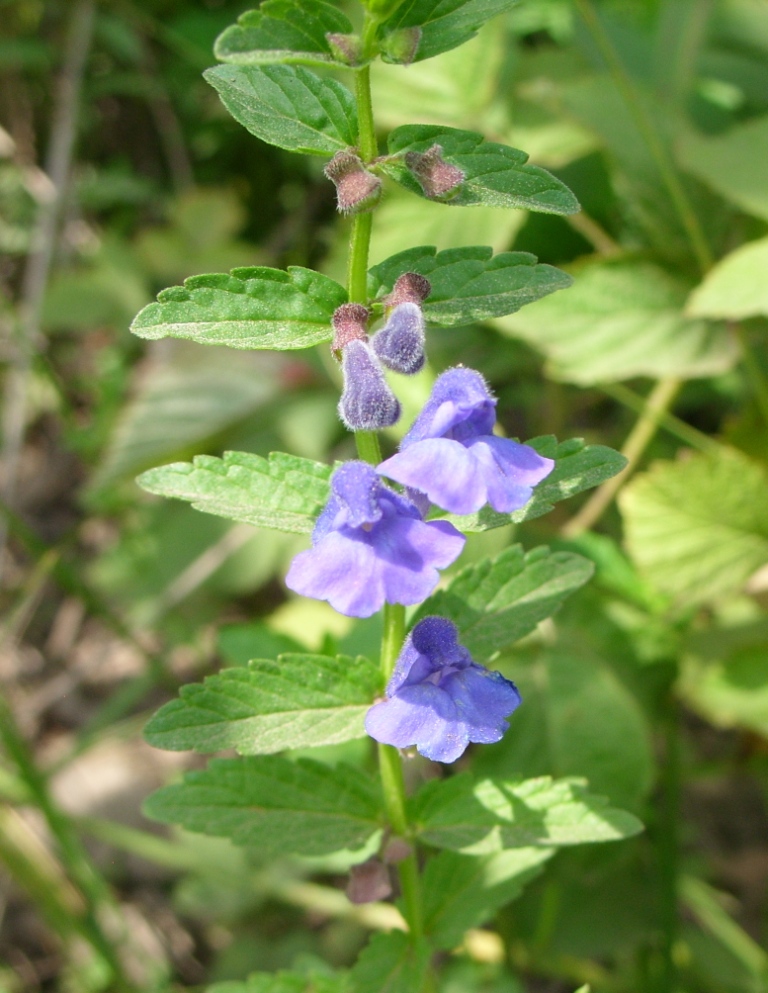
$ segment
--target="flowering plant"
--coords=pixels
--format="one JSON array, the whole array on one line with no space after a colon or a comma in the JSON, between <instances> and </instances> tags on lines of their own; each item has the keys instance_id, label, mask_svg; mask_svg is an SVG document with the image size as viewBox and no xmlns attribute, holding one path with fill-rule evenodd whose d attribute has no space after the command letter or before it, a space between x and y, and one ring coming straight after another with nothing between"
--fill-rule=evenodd
<instances>
[{"instance_id":1,"label":"flowering plant","mask_svg":"<svg viewBox=\"0 0 768 993\"><path fill-rule=\"evenodd\" d=\"M373 115L369 68L377 57L396 68L456 48L514 0L494 3L366 0L359 32L339 9L323 0L269 0L221 34L215 52L223 64L205 73L229 112L256 137L285 150L327 158L324 173L336 188L338 210L350 224L347 286L310 269L253 267L196 277L165 291L136 317L132 330L143 338L177 337L238 348L289 349L331 346L343 384L338 410L342 422L354 435L358 457L335 468L280 452L261 458L239 452L153 469L139 480L149 491L188 500L202 510L252 524L311 535L311 546L297 554L286 576L286 587L357 619L381 613L383 636L379 660L293 653L224 672L186 690L151 719L145 736L162 747L213 751L234 746L241 757L222 759L151 796L146 808L151 817L259 848L266 856L337 856L354 870L351 893L356 901L383 897L395 865L401 931L375 936L351 970L334 974L322 988L331 991L414 993L435 989L436 950L455 946L456 920L448 927L434 908L454 897L450 872L429 874L441 889L425 898L424 875L456 854L480 859L517 850L516 873L525 878L560 846L623 838L641 828L632 815L614 809L573 781L486 779L452 775L451 763L469 764L469 745L498 742L522 700L513 681L490 665L507 645L529 633L590 576L590 564L573 553L506 549L483 564L440 579L461 554L467 535L545 514L555 502L615 475L625 463L612 450L542 437L523 445L496 432L496 400L480 373L462 366L442 371L397 451L383 456L381 431L401 426L398 375L434 377L428 358L431 327L461 326L501 316L569 285L571 278L523 253L494 253L483 246L444 251L418 246L369 268L370 232L388 180L445 211L476 204L568 214L579 210L574 197L559 179L526 161L525 154L467 131L435 125L406 125L389 133L383 155ZM377 743L378 771L291 755L291 750L346 742L367 735ZM499 905L480 872L456 912L464 930L484 921ZM403 762L414 764L413 752L440 764L429 782L406 791ZM354 93L335 77L346 72Z\"/></svg>"}]
</instances>

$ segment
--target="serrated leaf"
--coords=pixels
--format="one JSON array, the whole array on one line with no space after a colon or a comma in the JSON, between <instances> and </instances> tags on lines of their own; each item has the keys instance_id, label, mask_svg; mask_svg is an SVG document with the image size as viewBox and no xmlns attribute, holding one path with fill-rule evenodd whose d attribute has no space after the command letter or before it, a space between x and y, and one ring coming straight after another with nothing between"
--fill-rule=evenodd
<instances>
[{"instance_id":1,"label":"serrated leaf","mask_svg":"<svg viewBox=\"0 0 768 993\"><path fill-rule=\"evenodd\" d=\"M233 65L222 65L206 70L203 75L216 90L225 106L235 119L251 133L268 143L287 150L306 154L331 155L342 149L356 145L358 138L357 112L354 97L344 86L332 79L323 79L307 69L284 65L262 67Z\"/></svg>"},{"instance_id":2,"label":"serrated leaf","mask_svg":"<svg viewBox=\"0 0 768 993\"><path fill-rule=\"evenodd\" d=\"M324 855L344 849L356 850L365 845L379 828L381 801L377 781L358 769L343 765L332 767L306 759L294 762L282 757L270 756L213 760L207 770L186 773L183 782L163 787L146 799L144 809L147 816L160 822L180 825L188 830L231 839L235 844L256 847L264 857L293 854Z\"/></svg>"},{"instance_id":3,"label":"serrated leaf","mask_svg":"<svg viewBox=\"0 0 768 993\"><path fill-rule=\"evenodd\" d=\"M750 575L768 561L768 473L764 467L737 451L725 449L717 455L694 455L681 462L655 462L649 471L636 476L625 488L620 497L626 543L631 556L641 572L660 590L684 605L708 603L739 591Z\"/></svg>"},{"instance_id":4,"label":"serrated leaf","mask_svg":"<svg viewBox=\"0 0 768 993\"><path fill-rule=\"evenodd\" d=\"M555 503L596 486L619 473L627 464L625 457L611 448L599 445L585 445L582 439L573 439L558 444L554 436L544 436L525 442L542 455L555 459L556 464L551 474L535 487L533 496L526 506L511 514L499 514L488 505L473 515L445 515L445 519L465 533L478 532L537 518L551 511Z\"/></svg>"},{"instance_id":5,"label":"serrated leaf","mask_svg":"<svg viewBox=\"0 0 768 993\"><path fill-rule=\"evenodd\" d=\"M520 544L508 548L492 559L486 559L463 570L451 581L447 589L437 591L419 609L417 618L432 614L447 617L455 623L459 631L461 643L467 647L477 662L483 662L532 631L540 621L552 615L560 606L565 598L589 580L594 570L593 564L586 558L567 552L552 552L543 545L526 554Z\"/></svg>"},{"instance_id":6,"label":"serrated leaf","mask_svg":"<svg viewBox=\"0 0 768 993\"><path fill-rule=\"evenodd\" d=\"M403 251L370 269L368 286L371 297L380 297L390 292L397 278L404 272L416 272L429 278L431 291L423 309L427 321L442 327L462 325L512 313L527 304L548 294L571 285L571 276L551 266L537 263L536 257L527 252L505 252L494 255L490 248L479 246L438 251L434 246L424 246Z\"/></svg>"},{"instance_id":7,"label":"serrated leaf","mask_svg":"<svg viewBox=\"0 0 768 993\"><path fill-rule=\"evenodd\" d=\"M330 494L329 481L333 468L305 459L281 453L271 453L268 459L250 453L226 452L222 458L205 455L195 456L192 463L179 462L149 470L137 478L137 483L149 493L186 500L197 510L256 526L298 533L310 533Z\"/></svg>"},{"instance_id":8,"label":"serrated leaf","mask_svg":"<svg viewBox=\"0 0 768 993\"><path fill-rule=\"evenodd\" d=\"M348 67L334 58L326 38L327 33L350 34L354 28L346 16L335 7L320 0L266 0L258 9L247 11L238 18L237 24L228 27L216 40L214 50L215 58L227 63L250 65L284 63L299 63L311 65L336 65Z\"/></svg>"},{"instance_id":9,"label":"serrated leaf","mask_svg":"<svg viewBox=\"0 0 768 993\"><path fill-rule=\"evenodd\" d=\"M534 846L555 847L615 840L631 836L642 830L642 825L632 814L609 806L605 798L589 794L584 780L568 779L554 781L548 776L517 782L496 781L488 779L476 782L466 773L446 780L432 781L423 786L410 802L410 818L422 840L437 847L473 854L488 854L506 849Z\"/></svg>"},{"instance_id":10,"label":"serrated leaf","mask_svg":"<svg viewBox=\"0 0 768 993\"><path fill-rule=\"evenodd\" d=\"M365 736L363 721L365 713L382 687L378 667L366 659L303 654L283 654L275 661L257 659L242 667L225 669L199 683L182 686L179 698L170 702L151 718L144 731L145 740L157 747L172 750L194 749L200 753L234 748L241 755L267 754L290 748L303 748L334 744Z\"/></svg>"},{"instance_id":11,"label":"serrated leaf","mask_svg":"<svg viewBox=\"0 0 768 993\"><path fill-rule=\"evenodd\" d=\"M737 320L761 315L768 316L768 285L764 276L768 271L768 236L743 245L720 260L707 274L704 280L692 293L686 305L686 314L691 317L719 318Z\"/></svg>"},{"instance_id":12,"label":"serrated leaf","mask_svg":"<svg viewBox=\"0 0 768 993\"><path fill-rule=\"evenodd\" d=\"M543 865L554 853L554 849L530 847L512 849L487 856L469 856L446 850L428 860L423 881L425 932L435 946L445 949L452 949L460 943L467 929L481 926L501 907L519 896L526 884L541 872Z\"/></svg>"},{"instance_id":13,"label":"serrated leaf","mask_svg":"<svg viewBox=\"0 0 768 993\"><path fill-rule=\"evenodd\" d=\"M577 200L565 184L541 167L526 164L528 156L525 152L498 143L487 141L481 134L437 125L406 125L391 132L388 138L388 148L392 159L382 159L378 168L413 193L424 197L423 189L405 163L405 152L424 153L435 144L441 145L444 161L462 170L465 176L454 198L442 202L454 206L481 204L507 208L523 208L546 213L575 214L580 208Z\"/></svg>"},{"instance_id":14,"label":"serrated leaf","mask_svg":"<svg viewBox=\"0 0 768 993\"><path fill-rule=\"evenodd\" d=\"M679 136L676 143L677 157L682 167L747 213L768 220L768 188L765 181L765 162L768 158L768 114L739 124L724 133L707 136L690 131Z\"/></svg>"},{"instance_id":15,"label":"serrated leaf","mask_svg":"<svg viewBox=\"0 0 768 993\"><path fill-rule=\"evenodd\" d=\"M585 386L605 382L615 382L638 376L662 377L672 375L685 378L709 375L729 369L738 358L735 344L723 325L685 318L682 311L691 286L649 262L620 260L591 262L578 267L576 282L568 293L537 301L518 313L493 322L503 333L522 338L547 357L550 374L555 378Z\"/></svg>"},{"instance_id":16,"label":"serrated leaf","mask_svg":"<svg viewBox=\"0 0 768 993\"><path fill-rule=\"evenodd\" d=\"M350 973L350 984L355 993L410 993L422 989L430 961L430 948L422 939L414 939L400 931L374 935L368 945L364 948Z\"/></svg>"},{"instance_id":17,"label":"serrated leaf","mask_svg":"<svg viewBox=\"0 0 768 993\"><path fill-rule=\"evenodd\" d=\"M330 975L314 973L304 974L282 972L275 973L253 973L246 980L220 982L206 988L206 993L351 993L346 975Z\"/></svg>"},{"instance_id":18,"label":"serrated leaf","mask_svg":"<svg viewBox=\"0 0 768 993\"><path fill-rule=\"evenodd\" d=\"M203 344L218 344L240 349L270 349L285 350L306 348L332 339L331 318L334 310L348 299L345 290L332 279L302 267L292 266L286 271L262 267L236 268L229 274L209 274L190 277L181 285L161 291L156 302L146 305L133 320L130 331L142 338L155 339L169 337L190 339Z\"/></svg>"},{"instance_id":19,"label":"serrated leaf","mask_svg":"<svg viewBox=\"0 0 768 993\"><path fill-rule=\"evenodd\" d=\"M459 46L472 38L483 24L494 17L509 10L517 4L518 0L442 0L407 0L398 7L397 11L380 26L376 36L383 40L389 33L410 27L421 27L421 37L415 57L416 62L427 59Z\"/></svg>"}]
</instances>

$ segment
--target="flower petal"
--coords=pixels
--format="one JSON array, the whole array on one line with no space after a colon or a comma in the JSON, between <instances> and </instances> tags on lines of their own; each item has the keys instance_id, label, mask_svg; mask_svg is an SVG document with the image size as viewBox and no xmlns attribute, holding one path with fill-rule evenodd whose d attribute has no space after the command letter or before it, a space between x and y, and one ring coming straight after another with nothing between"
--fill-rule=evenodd
<instances>
[{"instance_id":1,"label":"flower petal","mask_svg":"<svg viewBox=\"0 0 768 993\"><path fill-rule=\"evenodd\" d=\"M508 727L507 719L520 704L521 698L516 686L499 672L488 670L474 663L468 668L451 674L440 683L440 688L451 697L462 720L466 725L470 742L491 743L500 740Z\"/></svg>"},{"instance_id":2,"label":"flower petal","mask_svg":"<svg viewBox=\"0 0 768 993\"><path fill-rule=\"evenodd\" d=\"M368 617L380 610L385 600L385 590L380 564L370 543L346 532L332 531L327 534L312 548L296 555L284 580L289 588L304 596L328 601L337 611L348 616Z\"/></svg>"},{"instance_id":3,"label":"flower petal","mask_svg":"<svg viewBox=\"0 0 768 993\"><path fill-rule=\"evenodd\" d=\"M448 511L459 514L469 514L479 509L487 502L487 489L483 477L477 470L477 461L463 444L443 437L416 442L383 462L377 468L378 472L404 485L424 492L434 504Z\"/></svg>"},{"instance_id":4,"label":"flower petal","mask_svg":"<svg viewBox=\"0 0 768 993\"><path fill-rule=\"evenodd\" d=\"M467 443L468 449L477 460L478 469L484 480L487 491L487 501L498 513L510 513L523 507L531 498L534 486L547 476L555 466L555 462L538 454L532 447L507 439L486 435Z\"/></svg>"},{"instance_id":5,"label":"flower petal","mask_svg":"<svg viewBox=\"0 0 768 993\"><path fill-rule=\"evenodd\" d=\"M456 708L449 696L431 683L423 683L419 685L403 687L396 696L372 707L366 715L365 724L367 733L380 742L402 748L415 745L420 753L431 760L449 763L455 761L467 747L468 739L465 726L459 718Z\"/></svg>"}]
</instances>

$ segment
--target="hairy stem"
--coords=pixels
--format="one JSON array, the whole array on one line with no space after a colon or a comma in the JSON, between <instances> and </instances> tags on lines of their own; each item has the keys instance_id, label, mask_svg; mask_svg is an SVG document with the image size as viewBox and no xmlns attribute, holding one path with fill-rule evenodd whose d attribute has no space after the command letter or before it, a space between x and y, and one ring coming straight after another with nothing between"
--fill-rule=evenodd
<instances>
[{"instance_id":1,"label":"hairy stem","mask_svg":"<svg viewBox=\"0 0 768 993\"><path fill-rule=\"evenodd\" d=\"M655 434L663 414L667 412L682 385L681 380L670 377L658 381L645 402L644 409L621 450L628 461L627 465L619 474L608 480L597 489L576 514L563 528L561 533L564 537L572 538L590 529L602 515L631 474Z\"/></svg>"}]
</instances>

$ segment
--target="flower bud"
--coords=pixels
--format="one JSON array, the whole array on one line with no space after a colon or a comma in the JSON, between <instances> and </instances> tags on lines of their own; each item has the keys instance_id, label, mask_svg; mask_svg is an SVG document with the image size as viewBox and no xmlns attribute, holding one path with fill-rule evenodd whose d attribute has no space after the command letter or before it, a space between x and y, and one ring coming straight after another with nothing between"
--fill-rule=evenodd
<instances>
[{"instance_id":1,"label":"flower bud","mask_svg":"<svg viewBox=\"0 0 768 993\"><path fill-rule=\"evenodd\" d=\"M342 361L344 388L338 407L340 417L349 430L355 431L364 430L374 431L395 424L400 415L400 405L387 383L381 365L368 343L355 338L349 342L343 350Z\"/></svg>"},{"instance_id":2,"label":"flower bud","mask_svg":"<svg viewBox=\"0 0 768 993\"><path fill-rule=\"evenodd\" d=\"M385 899L392 893L392 889L388 867L374 857L365 862L351 867L349 881L346 891L347 898L354 904L363 904Z\"/></svg>"},{"instance_id":3,"label":"flower bud","mask_svg":"<svg viewBox=\"0 0 768 993\"><path fill-rule=\"evenodd\" d=\"M410 65L414 60L417 53L422 34L422 30L419 26L401 28L385 35L380 44L382 57L385 62L397 64Z\"/></svg>"},{"instance_id":4,"label":"flower bud","mask_svg":"<svg viewBox=\"0 0 768 993\"><path fill-rule=\"evenodd\" d=\"M409 302L421 305L427 299L431 292L431 283L423 276L413 272L406 272L399 277L394 284L392 292L382 300L386 308L396 307L400 303Z\"/></svg>"},{"instance_id":5,"label":"flower bud","mask_svg":"<svg viewBox=\"0 0 768 993\"><path fill-rule=\"evenodd\" d=\"M335 154L325 167L324 174L336 185L337 201L337 210L346 215L360 213L372 208L380 198L382 184L379 178L366 169L361 159L352 150L341 150Z\"/></svg>"},{"instance_id":6,"label":"flower bud","mask_svg":"<svg viewBox=\"0 0 768 993\"><path fill-rule=\"evenodd\" d=\"M460 184L465 180L465 174L461 169L444 161L442 155L443 149L439 144L435 144L424 153L408 152L405 156L405 164L418 181L426 197L433 199L449 200L458 194Z\"/></svg>"},{"instance_id":7,"label":"flower bud","mask_svg":"<svg viewBox=\"0 0 768 993\"><path fill-rule=\"evenodd\" d=\"M332 316L331 322L334 330L334 336L331 346L331 350L336 353L341 352L348 343L354 340L368 341L367 326L370 315L369 309L362 304L354 303L346 303L337 308Z\"/></svg>"},{"instance_id":8,"label":"flower bud","mask_svg":"<svg viewBox=\"0 0 768 993\"><path fill-rule=\"evenodd\" d=\"M385 863L390 864L396 864L403 861L413 854L413 846L404 838L393 835L388 841L382 853L382 858Z\"/></svg>"},{"instance_id":9,"label":"flower bud","mask_svg":"<svg viewBox=\"0 0 768 993\"><path fill-rule=\"evenodd\" d=\"M425 336L424 321L421 309L415 302L403 302L394 307L385 325L372 339L372 346L382 363L394 371L409 375L415 374L423 367L425 360Z\"/></svg>"},{"instance_id":10,"label":"flower bud","mask_svg":"<svg viewBox=\"0 0 768 993\"><path fill-rule=\"evenodd\" d=\"M354 67L360 65L362 61L362 44L358 35L329 32L324 35L335 60Z\"/></svg>"}]
</instances>

